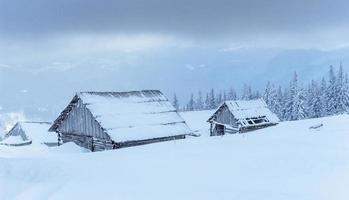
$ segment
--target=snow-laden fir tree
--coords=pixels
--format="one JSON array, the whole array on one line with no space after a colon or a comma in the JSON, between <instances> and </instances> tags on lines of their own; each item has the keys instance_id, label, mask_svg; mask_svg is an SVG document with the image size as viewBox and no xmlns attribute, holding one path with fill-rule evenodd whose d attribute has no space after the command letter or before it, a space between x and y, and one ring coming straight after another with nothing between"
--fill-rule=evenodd
<instances>
[{"instance_id":1,"label":"snow-laden fir tree","mask_svg":"<svg viewBox=\"0 0 349 200\"><path fill-rule=\"evenodd\" d=\"M173 105L177 111L178 109L179 111L179 104L176 93L174 93L173 98Z\"/></svg>"},{"instance_id":2,"label":"snow-laden fir tree","mask_svg":"<svg viewBox=\"0 0 349 200\"><path fill-rule=\"evenodd\" d=\"M262 97L261 93L259 92L261 91L256 90L258 91L253 92L251 100L252 99L258 99Z\"/></svg>"},{"instance_id":3,"label":"snow-laden fir tree","mask_svg":"<svg viewBox=\"0 0 349 200\"><path fill-rule=\"evenodd\" d=\"M267 83L264 91L263 98L266 103L271 111L275 113L278 113L280 108L279 107L280 105L278 101L279 101L277 94L277 92L275 86L268 81Z\"/></svg>"},{"instance_id":4,"label":"snow-laden fir tree","mask_svg":"<svg viewBox=\"0 0 349 200\"><path fill-rule=\"evenodd\" d=\"M319 91L320 98L321 108L322 111L320 116L322 117L325 116L329 115L327 113L327 107L326 98L327 92L326 94L327 87L327 83L325 78L323 77L321 81L321 85Z\"/></svg>"},{"instance_id":5,"label":"snow-laden fir tree","mask_svg":"<svg viewBox=\"0 0 349 200\"><path fill-rule=\"evenodd\" d=\"M334 110L334 114L342 114L348 111L348 107L347 106L349 103L349 99L348 94L346 90L345 80L343 71L342 62L340 65L336 79L335 86L335 90L334 103L335 101Z\"/></svg>"},{"instance_id":6,"label":"snow-laden fir tree","mask_svg":"<svg viewBox=\"0 0 349 200\"><path fill-rule=\"evenodd\" d=\"M324 114L324 108L322 96L320 89L316 81L312 80L311 84L309 86L307 94L307 117L310 118L315 118L322 117Z\"/></svg>"},{"instance_id":7,"label":"snow-laden fir tree","mask_svg":"<svg viewBox=\"0 0 349 200\"><path fill-rule=\"evenodd\" d=\"M290 84L289 92L288 92L286 100L286 105L285 103L286 109L285 118L288 120L298 120L306 118L306 98L303 90L298 84L298 76L296 72L295 71L294 76L292 81Z\"/></svg>"},{"instance_id":8,"label":"snow-laden fir tree","mask_svg":"<svg viewBox=\"0 0 349 200\"><path fill-rule=\"evenodd\" d=\"M215 109L217 105L216 102L214 89L211 89L209 97L209 109Z\"/></svg>"},{"instance_id":9,"label":"snow-laden fir tree","mask_svg":"<svg viewBox=\"0 0 349 200\"><path fill-rule=\"evenodd\" d=\"M276 101L274 106L274 110L276 114L279 118L281 120L285 119L284 118L284 104L285 104L284 100L284 96L282 91L282 87L280 86L279 85L276 97Z\"/></svg>"},{"instance_id":10,"label":"snow-laden fir tree","mask_svg":"<svg viewBox=\"0 0 349 200\"><path fill-rule=\"evenodd\" d=\"M187 105L187 111L193 111L194 109L195 103L194 98L194 94L192 93L189 101Z\"/></svg>"},{"instance_id":11,"label":"snow-laden fir tree","mask_svg":"<svg viewBox=\"0 0 349 200\"><path fill-rule=\"evenodd\" d=\"M270 97L271 89L271 85L270 81L268 81L265 87L264 91L263 98L267 105L270 107L269 104L270 106Z\"/></svg>"},{"instance_id":12,"label":"snow-laden fir tree","mask_svg":"<svg viewBox=\"0 0 349 200\"><path fill-rule=\"evenodd\" d=\"M200 92L199 90L198 95L196 102L195 110L203 110L204 108L204 104L202 94L201 90Z\"/></svg>"},{"instance_id":13,"label":"snow-laden fir tree","mask_svg":"<svg viewBox=\"0 0 349 200\"><path fill-rule=\"evenodd\" d=\"M244 84L243 89L242 95L241 98L243 100L249 100L253 99L253 96L251 86L250 86L246 84Z\"/></svg>"},{"instance_id":14,"label":"snow-laden fir tree","mask_svg":"<svg viewBox=\"0 0 349 200\"><path fill-rule=\"evenodd\" d=\"M229 90L227 100L237 100L237 95L234 89L233 88L229 88L231 89Z\"/></svg>"},{"instance_id":15,"label":"snow-laden fir tree","mask_svg":"<svg viewBox=\"0 0 349 200\"><path fill-rule=\"evenodd\" d=\"M204 109L208 110L209 108L210 110L210 100L209 95L210 94L206 93L206 96L204 104Z\"/></svg>"},{"instance_id":16,"label":"snow-laden fir tree","mask_svg":"<svg viewBox=\"0 0 349 200\"><path fill-rule=\"evenodd\" d=\"M326 113L329 115L333 115L336 111L336 78L332 64L328 73L329 74L329 78L327 88L325 92L326 92Z\"/></svg>"},{"instance_id":17,"label":"snow-laden fir tree","mask_svg":"<svg viewBox=\"0 0 349 200\"><path fill-rule=\"evenodd\" d=\"M223 102L227 101L228 99L226 92L227 91L223 91Z\"/></svg>"},{"instance_id":18,"label":"snow-laden fir tree","mask_svg":"<svg viewBox=\"0 0 349 200\"><path fill-rule=\"evenodd\" d=\"M349 99L349 80L348 74L346 73L345 75L344 88L345 93L348 99ZM349 112L349 100L348 101L346 106L347 108L347 112Z\"/></svg>"},{"instance_id":19,"label":"snow-laden fir tree","mask_svg":"<svg viewBox=\"0 0 349 200\"><path fill-rule=\"evenodd\" d=\"M223 98L222 91L220 91L217 95L216 102L216 106L218 106L223 102Z\"/></svg>"}]
</instances>

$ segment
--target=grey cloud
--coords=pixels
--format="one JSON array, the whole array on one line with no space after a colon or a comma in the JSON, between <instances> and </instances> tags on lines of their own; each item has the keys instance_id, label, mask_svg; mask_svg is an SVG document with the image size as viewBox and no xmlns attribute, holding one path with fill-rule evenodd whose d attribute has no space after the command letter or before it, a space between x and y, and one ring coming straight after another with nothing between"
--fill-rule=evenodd
<instances>
[{"instance_id":1,"label":"grey cloud","mask_svg":"<svg viewBox=\"0 0 349 200\"><path fill-rule=\"evenodd\" d=\"M0 0L0 35L4 37L31 38L35 36L42 37L65 33L143 33L162 33L191 38L215 39L216 37L225 38L261 36L271 34L285 34L301 32L317 32L324 29L339 28L347 28L349 13L347 9L349 5L348 1L342 0L331 1L327 0L295 0L291 1L273 0L192 0L126 0L122 1L114 0L62 0L58 1L36 0L21 1L17 0Z\"/></svg>"}]
</instances>

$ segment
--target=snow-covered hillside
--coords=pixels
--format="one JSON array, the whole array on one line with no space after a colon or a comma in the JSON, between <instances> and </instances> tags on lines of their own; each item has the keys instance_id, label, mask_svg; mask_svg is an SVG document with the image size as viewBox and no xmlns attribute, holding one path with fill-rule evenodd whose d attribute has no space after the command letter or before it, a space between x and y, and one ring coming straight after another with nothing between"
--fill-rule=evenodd
<instances>
[{"instance_id":1,"label":"snow-covered hillside","mask_svg":"<svg viewBox=\"0 0 349 200\"><path fill-rule=\"evenodd\" d=\"M49 149L43 146L11 147L0 146L0 200L17 199L118 199L128 200L185 199L191 200L196 199L223 200L227 199L249 200L253 199L264 200L308 200L349 199L349 193L347 189L349 182L349 116L346 115L292 122L283 122L276 126L245 134L228 135L221 137L207 137L209 124L205 122L213 111L181 113L193 130L197 130L203 136L179 141L172 141L111 151L92 153L87 153L72 144L66 144L60 147ZM322 123L322 127L316 130L308 128Z\"/></svg>"}]
</instances>

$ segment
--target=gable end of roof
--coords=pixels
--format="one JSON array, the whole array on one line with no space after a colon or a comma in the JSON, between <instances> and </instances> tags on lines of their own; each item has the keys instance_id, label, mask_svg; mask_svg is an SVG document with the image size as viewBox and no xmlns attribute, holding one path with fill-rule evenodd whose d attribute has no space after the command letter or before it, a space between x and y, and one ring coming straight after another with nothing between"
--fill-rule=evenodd
<instances>
[{"instance_id":1,"label":"gable end of roof","mask_svg":"<svg viewBox=\"0 0 349 200\"><path fill-rule=\"evenodd\" d=\"M58 117L53 123L51 127L50 127L48 131L51 132L56 132L58 128L61 124L67 117L69 113L77 104L80 99L81 98L77 95L75 95L66 108L62 111Z\"/></svg>"}]
</instances>

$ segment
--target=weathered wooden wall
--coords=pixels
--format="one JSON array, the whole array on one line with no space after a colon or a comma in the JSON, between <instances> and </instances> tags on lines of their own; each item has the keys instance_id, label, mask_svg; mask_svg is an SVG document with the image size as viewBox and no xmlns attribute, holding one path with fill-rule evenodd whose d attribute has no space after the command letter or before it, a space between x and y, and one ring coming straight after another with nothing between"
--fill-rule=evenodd
<instances>
[{"instance_id":1,"label":"weathered wooden wall","mask_svg":"<svg viewBox=\"0 0 349 200\"><path fill-rule=\"evenodd\" d=\"M224 104L224 105L220 107L220 109L216 112L211 120L211 124L210 133L211 136L215 136L227 134L233 134L239 132L235 130L228 127L233 127L236 129L240 128L239 127L238 120L236 119L235 118L228 108L227 105ZM229 125L230 126L225 126L225 125Z\"/></svg>"},{"instance_id":2,"label":"weathered wooden wall","mask_svg":"<svg viewBox=\"0 0 349 200\"><path fill-rule=\"evenodd\" d=\"M98 138L94 138L90 136L83 135L67 134L61 134L61 136L60 136L63 142L64 143L69 142L73 142L78 145L92 151L97 151L108 150L113 148L111 140L106 140Z\"/></svg>"},{"instance_id":3,"label":"weathered wooden wall","mask_svg":"<svg viewBox=\"0 0 349 200\"><path fill-rule=\"evenodd\" d=\"M63 134L68 134L81 135L90 136L95 138L110 139L109 137L103 130L99 123L97 122L92 114L81 101L80 99L77 104L69 113L67 117L58 128L60 133Z\"/></svg>"},{"instance_id":4,"label":"weathered wooden wall","mask_svg":"<svg viewBox=\"0 0 349 200\"><path fill-rule=\"evenodd\" d=\"M224 135L224 125L216 124L212 124L210 136L215 136Z\"/></svg>"},{"instance_id":5,"label":"weathered wooden wall","mask_svg":"<svg viewBox=\"0 0 349 200\"><path fill-rule=\"evenodd\" d=\"M229 110L227 106L225 105L224 104L216 113L214 119L214 121L219 123L222 124L227 124L233 127L238 127L237 121Z\"/></svg>"}]
</instances>

